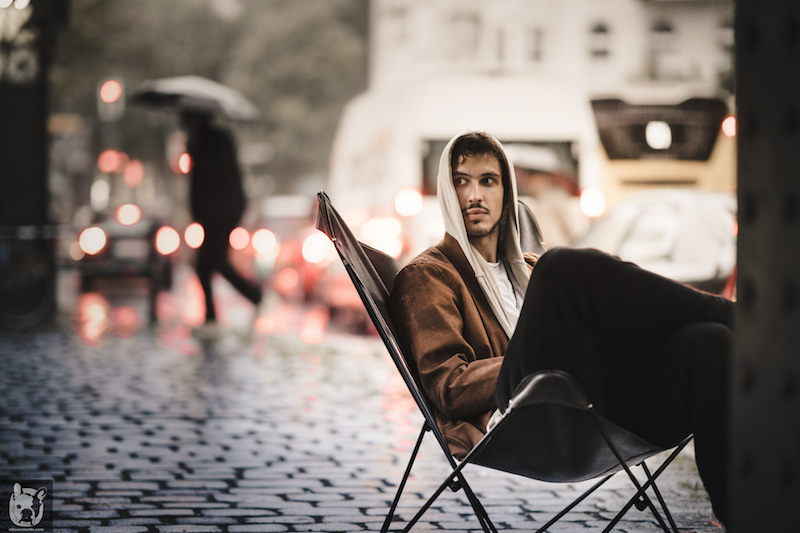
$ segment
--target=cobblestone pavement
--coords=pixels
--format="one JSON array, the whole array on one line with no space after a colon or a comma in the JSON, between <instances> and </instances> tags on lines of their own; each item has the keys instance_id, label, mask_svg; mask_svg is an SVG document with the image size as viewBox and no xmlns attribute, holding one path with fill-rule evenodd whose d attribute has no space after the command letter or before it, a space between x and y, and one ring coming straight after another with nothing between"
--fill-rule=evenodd
<instances>
[{"instance_id":1,"label":"cobblestone pavement","mask_svg":"<svg viewBox=\"0 0 800 533\"><path fill-rule=\"evenodd\" d=\"M296 331L250 337L231 331L215 344L192 340L189 328L165 324L128 335L107 337L94 347L79 339L69 327L49 326L30 332L0 332L0 479L53 479L54 530L88 532L339 532L378 531L421 424L421 417L377 338L329 334L318 344L304 344ZM478 467L468 467L465 474L499 529L506 531L534 531L588 484L551 485ZM690 453L684 453L663 477L662 490L682 531L722 532L714 523ZM550 530L556 532L600 531L632 490L620 476ZM405 521L442 480L449 467L432 439L425 442L399 512ZM445 492L413 531L481 531L462 493ZM659 531L649 515L632 510L616 531L637 532ZM2 499L12 489L0 487Z\"/></svg>"}]
</instances>

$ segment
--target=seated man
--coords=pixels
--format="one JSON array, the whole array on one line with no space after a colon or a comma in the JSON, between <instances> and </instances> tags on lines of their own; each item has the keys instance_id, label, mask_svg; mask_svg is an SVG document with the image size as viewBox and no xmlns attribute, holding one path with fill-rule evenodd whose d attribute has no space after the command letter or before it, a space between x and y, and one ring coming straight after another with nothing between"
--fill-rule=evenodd
<instances>
[{"instance_id":1,"label":"seated man","mask_svg":"<svg viewBox=\"0 0 800 533\"><path fill-rule=\"evenodd\" d=\"M413 359L424 390L434 406L438 424L454 456L461 459L482 437L494 410L504 410L517 385L531 372L558 368L577 378L597 409L612 420L656 444L670 447L694 432L698 469L719 520L727 520L727 379L732 340L733 302L695 290L595 250L553 249L538 257L520 251L514 171L500 143L488 134L474 132L456 136L444 150L439 166L438 195L445 222L445 239L413 259L396 278L390 300L391 313L404 349Z\"/></svg>"}]
</instances>

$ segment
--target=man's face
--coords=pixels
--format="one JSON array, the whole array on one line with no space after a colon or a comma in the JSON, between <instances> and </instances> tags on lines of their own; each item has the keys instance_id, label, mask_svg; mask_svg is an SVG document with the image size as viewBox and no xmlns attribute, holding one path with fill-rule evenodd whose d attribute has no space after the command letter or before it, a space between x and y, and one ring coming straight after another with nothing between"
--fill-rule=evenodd
<instances>
[{"instance_id":1,"label":"man's face","mask_svg":"<svg viewBox=\"0 0 800 533\"><path fill-rule=\"evenodd\" d=\"M459 201L468 236L471 240L497 236L499 224L503 212L504 190L500 163L495 155L488 154L462 158L453 172L453 182Z\"/></svg>"}]
</instances>

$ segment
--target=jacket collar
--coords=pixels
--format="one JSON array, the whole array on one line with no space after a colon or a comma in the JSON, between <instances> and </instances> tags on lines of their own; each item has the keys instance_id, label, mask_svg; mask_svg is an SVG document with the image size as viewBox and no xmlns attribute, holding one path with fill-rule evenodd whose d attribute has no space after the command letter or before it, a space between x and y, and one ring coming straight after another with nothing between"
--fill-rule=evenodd
<instances>
[{"instance_id":1,"label":"jacket collar","mask_svg":"<svg viewBox=\"0 0 800 533\"><path fill-rule=\"evenodd\" d=\"M437 246L444 256L454 267L465 284L472 297L485 325L488 321L492 321L498 330L503 331L502 327L499 323L495 314L487 298L485 293L477 279L474 272L459 243L452 235L446 232L444 238Z\"/></svg>"}]
</instances>

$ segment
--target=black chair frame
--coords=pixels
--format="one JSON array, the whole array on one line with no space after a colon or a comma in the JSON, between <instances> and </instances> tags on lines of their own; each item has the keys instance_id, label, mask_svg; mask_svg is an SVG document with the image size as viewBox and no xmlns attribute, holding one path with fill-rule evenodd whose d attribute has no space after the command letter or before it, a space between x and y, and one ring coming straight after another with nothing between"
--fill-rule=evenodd
<instances>
[{"instance_id":1,"label":"black chair frame","mask_svg":"<svg viewBox=\"0 0 800 533\"><path fill-rule=\"evenodd\" d=\"M430 430L453 470L401 531L406 533L417 523L445 489L463 490L482 528L487 533L498 531L462 471L467 465L475 464L544 481L561 482L600 479L538 530L544 532L618 473L624 471L637 491L604 529L604 533L612 530L633 506L642 511L648 508L663 531L677 533L677 526L655 481L690 442L693 435L687 436L675 446L658 468L652 473L644 460L669 450L649 443L612 423L595 410L578 383L568 374L558 371L538 372L527 377L519 387L500 419L462 460L458 461L451 455L443 435L436 424L433 410L406 358L394 332L387 306L392 281L400 269L400 264L392 258L356 240L323 192L319 192L317 227L331 239L370 317L391 358L424 418L424 422L380 532L387 533L396 517L395 513L426 433ZM562 421L584 439L591 441L590 457L576 468L569 466L563 471L551 468L549 459L531 451L532 443L550 440L545 429L554 420L562 430ZM538 226L530 210L520 203L521 228L537 235L523 235L521 239L531 251L541 252L543 247ZM643 484L632 472L634 466L641 467L646 479ZM558 455L565 442L552 443L553 455ZM651 489L661 508L660 513L647 492ZM513 451L525 450L524 458L514 456Z\"/></svg>"}]
</instances>

